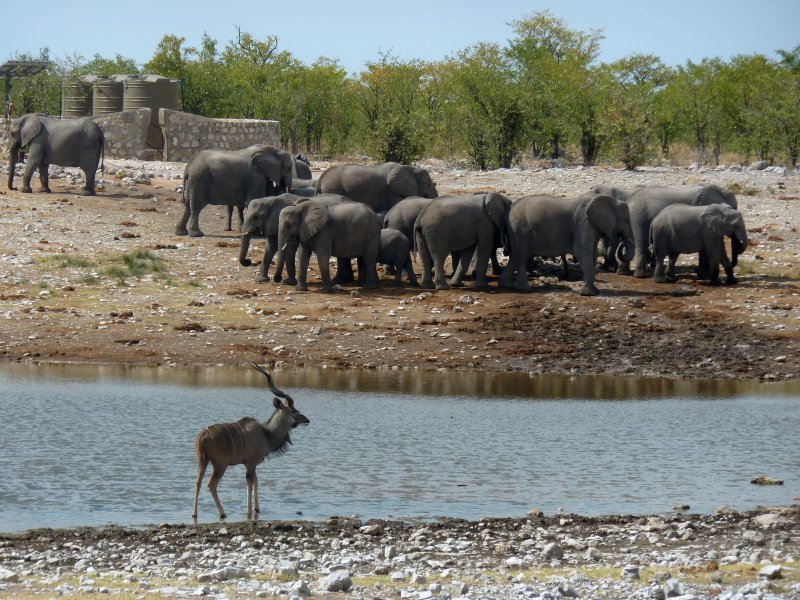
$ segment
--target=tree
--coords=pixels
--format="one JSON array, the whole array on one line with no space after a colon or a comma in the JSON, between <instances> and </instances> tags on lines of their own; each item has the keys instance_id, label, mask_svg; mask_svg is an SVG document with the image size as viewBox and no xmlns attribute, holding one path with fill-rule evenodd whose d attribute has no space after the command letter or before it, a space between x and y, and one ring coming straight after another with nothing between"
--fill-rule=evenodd
<instances>
[{"instance_id":1,"label":"tree","mask_svg":"<svg viewBox=\"0 0 800 600\"><path fill-rule=\"evenodd\" d=\"M604 127L612 149L619 160L630 170L642 165L654 154L654 113L656 93L662 88L667 79L668 71L656 56L635 54L608 65L609 73L614 83L611 92L611 100L604 113Z\"/></svg>"},{"instance_id":2,"label":"tree","mask_svg":"<svg viewBox=\"0 0 800 600\"><path fill-rule=\"evenodd\" d=\"M421 61L403 62L389 54L382 54L377 62L366 64L367 69L361 73L353 90L357 104L365 121L365 128L361 131L369 154L380 160L407 163L417 160L424 150L426 136L420 109L423 68Z\"/></svg>"},{"instance_id":3,"label":"tree","mask_svg":"<svg viewBox=\"0 0 800 600\"><path fill-rule=\"evenodd\" d=\"M598 29L587 32L570 29L564 20L556 18L547 10L510 23L517 37L510 41L508 54L519 74L520 83L525 92L529 136L536 146L549 145L551 157L556 158L562 154L562 144L571 137L580 136L586 164L592 163L596 154L598 138L595 125L598 105L591 89L597 74L591 72L590 66L597 57L602 34Z\"/></svg>"}]
</instances>

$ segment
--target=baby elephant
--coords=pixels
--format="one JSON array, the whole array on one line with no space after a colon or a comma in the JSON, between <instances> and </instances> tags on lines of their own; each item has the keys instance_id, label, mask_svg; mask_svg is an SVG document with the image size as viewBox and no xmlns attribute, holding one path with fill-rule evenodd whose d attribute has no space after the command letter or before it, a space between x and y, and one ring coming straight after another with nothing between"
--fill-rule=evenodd
<instances>
[{"instance_id":1,"label":"baby elephant","mask_svg":"<svg viewBox=\"0 0 800 600\"><path fill-rule=\"evenodd\" d=\"M676 282L675 264L679 254L698 253L704 254L708 257L711 285L720 285L719 266L721 262L726 274L726 283L730 285L738 282L733 274L733 267L726 253L724 239L727 235L737 239L743 252L747 246L747 233L743 217L739 211L724 204L713 204L706 206L695 206L676 204L664 208L652 221L649 237L649 242L656 260L655 277L656 283ZM666 256L670 260L665 272L663 262Z\"/></svg>"},{"instance_id":2,"label":"baby elephant","mask_svg":"<svg viewBox=\"0 0 800 600\"><path fill-rule=\"evenodd\" d=\"M412 267L412 263L410 254L411 244L408 238L399 231L395 229L382 229L381 232L378 262L380 264L395 266L395 284L400 286L403 272L407 273L409 283L414 286L419 285Z\"/></svg>"}]
</instances>

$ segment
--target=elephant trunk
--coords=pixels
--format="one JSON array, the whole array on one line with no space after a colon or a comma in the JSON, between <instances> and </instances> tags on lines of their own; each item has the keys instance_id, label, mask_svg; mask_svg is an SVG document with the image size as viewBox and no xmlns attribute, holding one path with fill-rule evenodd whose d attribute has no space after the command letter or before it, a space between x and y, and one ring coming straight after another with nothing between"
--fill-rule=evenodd
<instances>
[{"instance_id":1,"label":"elephant trunk","mask_svg":"<svg viewBox=\"0 0 800 600\"><path fill-rule=\"evenodd\" d=\"M617 248L617 258L620 263L628 264L632 260L635 250L635 246L633 240L628 237L623 237L621 242Z\"/></svg>"},{"instance_id":2,"label":"elephant trunk","mask_svg":"<svg viewBox=\"0 0 800 600\"><path fill-rule=\"evenodd\" d=\"M738 263L738 256L746 250L748 243L746 232L738 232L730 236L731 242L731 249L732 255L731 260L731 264L734 268Z\"/></svg>"},{"instance_id":3,"label":"elephant trunk","mask_svg":"<svg viewBox=\"0 0 800 600\"><path fill-rule=\"evenodd\" d=\"M16 164L19 162L20 154L20 148L16 145L12 145L9 152L9 169L8 180L7 185L9 190L14 190L13 184L15 173Z\"/></svg>"},{"instance_id":4,"label":"elephant trunk","mask_svg":"<svg viewBox=\"0 0 800 600\"><path fill-rule=\"evenodd\" d=\"M251 235L252 234L243 232L241 236L240 247L239 259L239 263L243 266L248 267L252 265L252 261L247 257L250 243Z\"/></svg>"}]
</instances>

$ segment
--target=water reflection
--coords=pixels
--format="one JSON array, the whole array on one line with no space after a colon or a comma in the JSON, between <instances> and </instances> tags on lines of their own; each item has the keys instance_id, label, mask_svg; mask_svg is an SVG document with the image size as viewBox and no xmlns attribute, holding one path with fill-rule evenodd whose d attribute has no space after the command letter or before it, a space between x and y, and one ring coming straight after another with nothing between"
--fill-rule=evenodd
<instances>
[{"instance_id":1,"label":"water reflection","mask_svg":"<svg viewBox=\"0 0 800 600\"><path fill-rule=\"evenodd\" d=\"M280 388L305 388L356 393L391 393L430 396L472 396L484 398L522 398L608 400L697 397L729 398L745 395L795 396L800 394L800 381L768 382L725 380L688 380L615 376L586 376L546 375L518 372L406 370L384 370L302 369L277 369L273 372ZM264 378L249 366L237 367L218 366L194 369L156 368L121 365L78 365L19 363L0 364L0 373L27 375L45 374L49 378L85 381L101 381L119 379L150 383L199 387L264 387Z\"/></svg>"}]
</instances>

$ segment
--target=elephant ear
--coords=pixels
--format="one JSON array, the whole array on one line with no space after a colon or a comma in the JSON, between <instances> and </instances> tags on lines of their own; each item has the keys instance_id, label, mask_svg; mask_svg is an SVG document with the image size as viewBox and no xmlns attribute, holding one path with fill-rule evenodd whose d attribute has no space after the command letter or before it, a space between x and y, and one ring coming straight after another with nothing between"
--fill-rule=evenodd
<instances>
[{"instance_id":1,"label":"elephant ear","mask_svg":"<svg viewBox=\"0 0 800 600\"><path fill-rule=\"evenodd\" d=\"M397 165L390 170L387 176L387 185L392 193L398 196L405 197L414 196L418 194L418 186L413 167L406 165Z\"/></svg>"},{"instance_id":2,"label":"elephant ear","mask_svg":"<svg viewBox=\"0 0 800 600\"><path fill-rule=\"evenodd\" d=\"M21 145L23 148L28 146L32 141L40 132L42 128L42 124L41 121L37 115L28 115L23 118L23 122L20 131Z\"/></svg>"},{"instance_id":3,"label":"elephant ear","mask_svg":"<svg viewBox=\"0 0 800 600\"><path fill-rule=\"evenodd\" d=\"M502 228L505 215L510 208L511 204L510 199L498 193L491 192L486 194L483 199L483 208L497 228Z\"/></svg>"},{"instance_id":4,"label":"elephant ear","mask_svg":"<svg viewBox=\"0 0 800 600\"><path fill-rule=\"evenodd\" d=\"M717 207L710 207L709 209L705 210L701 216L701 218L703 225L719 236L723 236L725 233L725 220L722 211Z\"/></svg>"},{"instance_id":5,"label":"elephant ear","mask_svg":"<svg viewBox=\"0 0 800 600\"><path fill-rule=\"evenodd\" d=\"M590 223L606 237L610 237L614 235L616 231L618 218L616 202L612 197L604 195L598 195L591 199L588 204L586 211L587 217Z\"/></svg>"},{"instance_id":6,"label":"elephant ear","mask_svg":"<svg viewBox=\"0 0 800 600\"><path fill-rule=\"evenodd\" d=\"M328 207L313 202L302 204L302 213L299 231L299 235L301 242L306 242L319 232L327 223L329 218Z\"/></svg>"},{"instance_id":7,"label":"elephant ear","mask_svg":"<svg viewBox=\"0 0 800 600\"><path fill-rule=\"evenodd\" d=\"M734 193L715 185L706 185L701 188L698 194L698 199L697 204L701 206L722 203L726 204L732 208L737 209L738 207L738 203Z\"/></svg>"}]
</instances>

